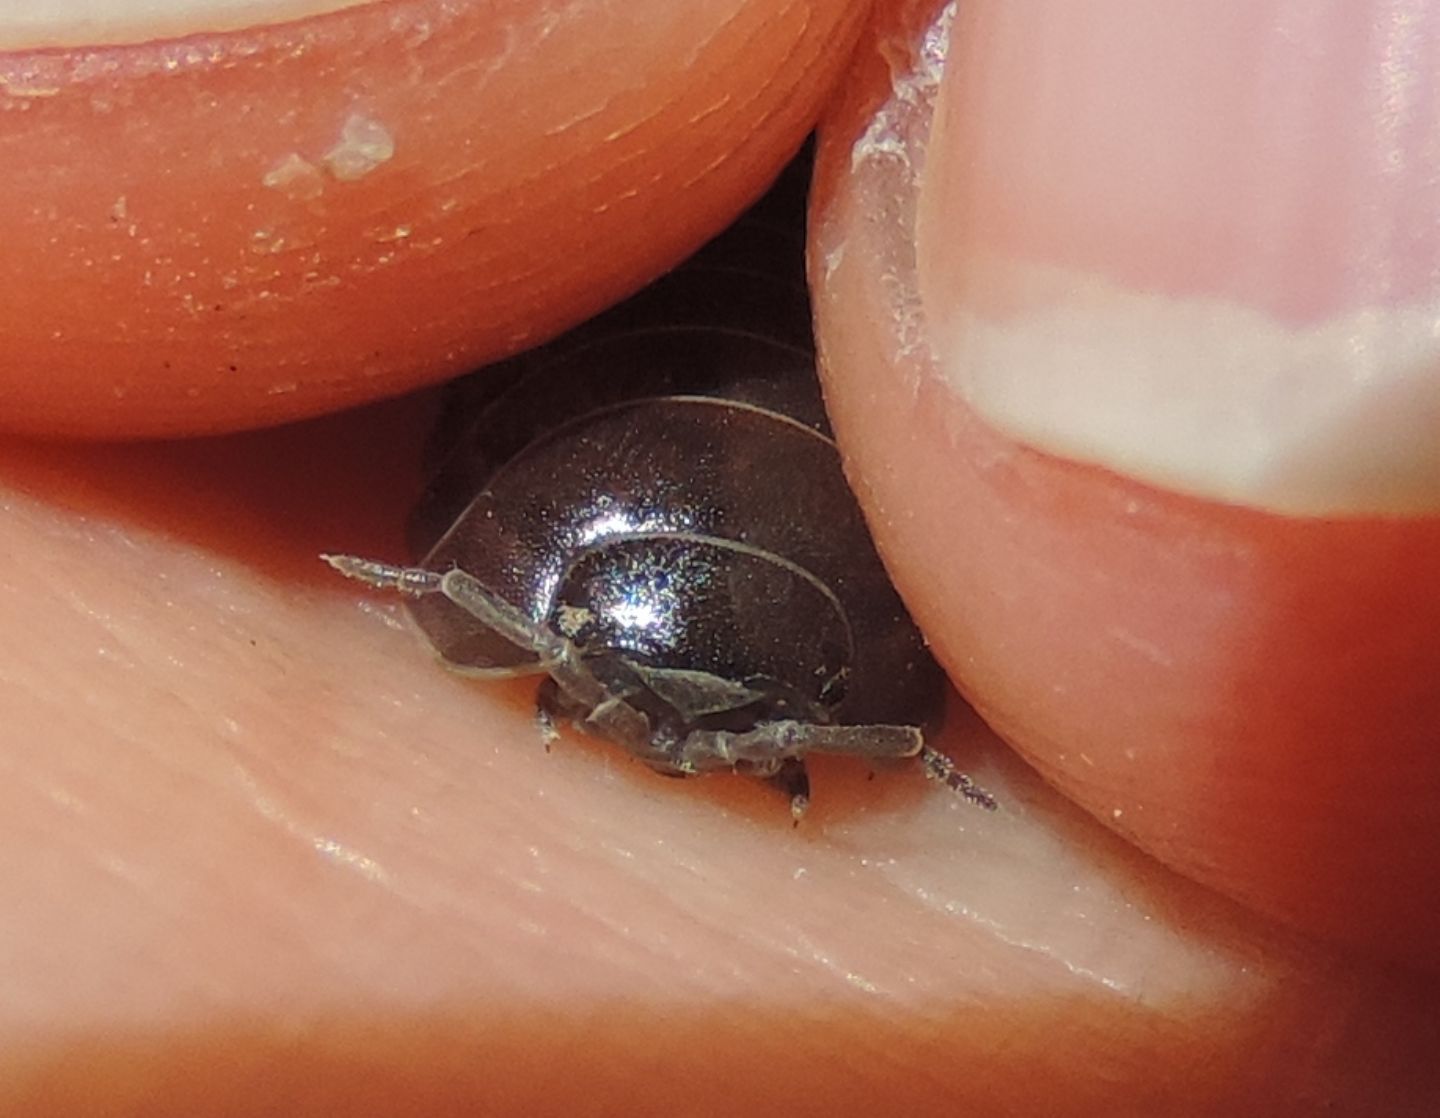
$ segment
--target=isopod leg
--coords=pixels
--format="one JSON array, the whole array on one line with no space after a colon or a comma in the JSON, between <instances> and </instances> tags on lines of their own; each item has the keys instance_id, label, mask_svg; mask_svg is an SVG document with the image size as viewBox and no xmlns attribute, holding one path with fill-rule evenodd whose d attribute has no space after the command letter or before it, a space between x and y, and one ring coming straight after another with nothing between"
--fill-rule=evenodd
<instances>
[{"instance_id":1,"label":"isopod leg","mask_svg":"<svg viewBox=\"0 0 1440 1118\"><path fill-rule=\"evenodd\" d=\"M538 655L553 684L553 708L579 712L583 726L624 745L656 768L680 775L742 766L768 778L790 797L792 813L798 819L809 803L809 780L800 758L807 752L820 751L875 758L919 756L927 774L985 810L996 810L994 797L957 769L949 758L924 744L922 732L916 727L885 725L839 726L787 721L766 724L748 732L693 731L674 750L656 748L647 716L620 696L613 695L590 671L572 642L522 613L463 570L453 569L444 574L345 555L323 555L324 560L343 575L379 589L391 590L413 597L438 592L505 639Z\"/></svg>"},{"instance_id":2,"label":"isopod leg","mask_svg":"<svg viewBox=\"0 0 1440 1118\"><path fill-rule=\"evenodd\" d=\"M748 732L698 731L689 734L680 745L678 765L697 772L741 765L775 773L774 780L784 776L787 763L815 750L874 758L919 756L927 775L945 784L948 788L986 810L996 810L995 798L957 769L951 759L924 744L922 732L916 727L894 726L832 726L783 721L767 724Z\"/></svg>"},{"instance_id":3,"label":"isopod leg","mask_svg":"<svg viewBox=\"0 0 1440 1118\"><path fill-rule=\"evenodd\" d=\"M927 775L943 783L949 788L966 799L988 811L996 811L997 803L992 794L974 783L969 776L957 769L950 758L926 745L921 751L920 758Z\"/></svg>"},{"instance_id":4,"label":"isopod leg","mask_svg":"<svg viewBox=\"0 0 1440 1118\"><path fill-rule=\"evenodd\" d=\"M545 663L573 654L567 641L493 593L467 572L457 568L446 572L440 578L436 589L454 604L473 616L489 629L518 647L533 651Z\"/></svg>"},{"instance_id":5,"label":"isopod leg","mask_svg":"<svg viewBox=\"0 0 1440 1118\"><path fill-rule=\"evenodd\" d=\"M441 578L437 573L420 568L400 566L350 555L323 554L321 558L333 568L344 576L364 583L376 589L392 590L414 598L440 589Z\"/></svg>"},{"instance_id":6,"label":"isopod leg","mask_svg":"<svg viewBox=\"0 0 1440 1118\"><path fill-rule=\"evenodd\" d=\"M463 570L451 569L440 580L438 591L492 630L518 646L535 652L563 699L566 709L583 713L582 725L588 730L623 744L645 760L656 760L649 722L643 713L610 691L594 676L572 642L535 621L492 592Z\"/></svg>"},{"instance_id":7,"label":"isopod leg","mask_svg":"<svg viewBox=\"0 0 1440 1118\"><path fill-rule=\"evenodd\" d=\"M810 802L810 787L808 775L803 760L795 758L785 760L777 772L768 781L789 799L792 817L797 823L807 810Z\"/></svg>"},{"instance_id":8,"label":"isopod leg","mask_svg":"<svg viewBox=\"0 0 1440 1118\"><path fill-rule=\"evenodd\" d=\"M763 768L811 752L827 752L877 758L914 756L923 750L923 735L917 727L876 725L870 726L826 725L787 720L764 724L747 732L695 731L686 736L679 749L681 763L698 771L731 767L741 764Z\"/></svg>"},{"instance_id":9,"label":"isopod leg","mask_svg":"<svg viewBox=\"0 0 1440 1118\"><path fill-rule=\"evenodd\" d=\"M584 663L573 643L537 622L492 592L467 572L457 568L441 574L416 567L406 567L345 555L324 555L324 560L341 573L378 589L393 590L412 597L438 592L504 639L536 654L558 693L552 696L554 706L579 714L585 727L625 745L651 763L669 764L668 758L657 755L652 745L649 722L643 713L609 693Z\"/></svg>"},{"instance_id":10,"label":"isopod leg","mask_svg":"<svg viewBox=\"0 0 1440 1118\"><path fill-rule=\"evenodd\" d=\"M556 723L558 715L564 712L558 689L553 680L548 675L542 678L536 697L535 722L539 737L547 754L551 751L552 745L560 736Z\"/></svg>"}]
</instances>

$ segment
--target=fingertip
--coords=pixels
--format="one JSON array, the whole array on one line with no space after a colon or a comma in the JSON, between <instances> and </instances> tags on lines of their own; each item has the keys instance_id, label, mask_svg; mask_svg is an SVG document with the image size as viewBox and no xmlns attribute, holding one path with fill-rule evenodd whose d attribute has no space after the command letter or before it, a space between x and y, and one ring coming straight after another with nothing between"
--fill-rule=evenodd
<instances>
[{"instance_id":1,"label":"fingertip","mask_svg":"<svg viewBox=\"0 0 1440 1118\"><path fill-rule=\"evenodd\" d=\"M861 7L846 0L731 0L685 13L671 5L509 3L458 6L433 0L390 0L253 26L193 27L186 38L140 35L102 45L14 46L0 54L0 106L13 107L6 138L16 155L0 182L0 211L10 216L0 268L0 313L7 325L0 361L1 427L32 434L95 437L196 434L267 425L398 394L534 344L626 294L684 256L755 197L803 139L858 27Z\"/></svg>"},{"instance_id":2,"label":"fingertip","mask_svg":"<svg viewBox=\"0 0 1440 1118\"><path fill-rule=\"evenodd\" d=\"M937 158L927 143L939 69L964 52L928 56L926 28L903 28L910 68L892 76L880 56L825 123L811 245L820 339L836 428L897 583L952 676L989 722L1050 779L1102 821L1186 874L1314 933L1350 940L1427 967L1440 922L1440 862L1428 840L1440 787L1434 727L1440 724L1440 653L1430 635L1440 622L1431 569L1440 549L1440 521L1431 516L1307 516L1237 504L1127 476L1116 466L1029 445L956 387L943 364L952 339L930 329L949 307L917 267L916 213ZM883 57L904 56L891 40Z\"/></svg>"},{"instance_id":3,"label":"fingertip","mask_svg":"<svg viewBox=\"0 0 1440 1118\"><path fill-rule=\"evenodd\" d=\"M1108 0L1081 13L1063 3L966 5L954 20L917 207L919 279L941 375L986 423L1030 445L1175 491L1295 516L1433 515L1440 511L1440 352L1434 342L1440 307L1429 215L1440 202L1434 171L1435 123L1414 107L1426 100L1440 49L1440 21L1422 18L1373 35L1386 4L1360 4L1299 14L1278 3L1227 0L1203 9L1147 9Z\"/></svg>"}]
</instances>

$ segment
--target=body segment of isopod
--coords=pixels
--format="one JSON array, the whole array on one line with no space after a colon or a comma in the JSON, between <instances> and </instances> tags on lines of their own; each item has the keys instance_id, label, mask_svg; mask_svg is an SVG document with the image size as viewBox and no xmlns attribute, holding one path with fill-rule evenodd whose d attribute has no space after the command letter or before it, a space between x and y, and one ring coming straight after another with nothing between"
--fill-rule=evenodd
<instances>
[{"instance_id":1,"label":"body segment of isopod","mask_svg":"<svg viewBox=\"0 0 1440 1118\"><path fill-rule=\"evenodd\" d=\"M540 349L456 383L431 443L432 479L409 524L414 566L327 555L341 573L404 596L414 621L448 668L483 677L540 675L542 709L617 744L659 772L683 776L719 770L740 771L773 781L788 795L797 818L810 799L804 756L823 751L874 759L918 757L926 772L984 808L995 802L923 740L944 704L945 682L875 551L829 431L815 374L798 211L786 225L784 203L773 197L689 262L623 305Z\"/></svg>"}]
</instances>

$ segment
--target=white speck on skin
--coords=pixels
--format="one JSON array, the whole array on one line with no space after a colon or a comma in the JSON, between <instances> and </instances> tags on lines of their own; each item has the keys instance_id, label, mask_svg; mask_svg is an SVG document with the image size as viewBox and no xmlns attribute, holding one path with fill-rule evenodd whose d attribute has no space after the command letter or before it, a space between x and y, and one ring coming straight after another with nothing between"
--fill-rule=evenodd
<instances>
[{"instance_id":1,"label":"white speck on skin","mask_svg":"<svg viewBox=\"0 0 1440 1118\"><path fill-rule=\"evenodd\" d=\"M260 255L276 254L283 251L286 246L286 240L273 229L261 228L253 231L250 236L250 252Z\"/></svg>"},{"instance_id":2,"label":"white speck on skin","mask_svg":"<svg viewBox=\"0 0 1440 1118\"><path fill-rule=\"evenodd\" d=\"M409 240L414 228L408 224L400 224L392 226L372 228L366 231L366 236L377 243L391 243Z\"/></svg>"},{"instance_id":3,"label":"white speck on skin","mask_svg":"<svg viewBox=\"0 0 1440 1118\"><path fill-rule=\"evenodd\" d=\"M294 201L312 201L323 193L325 183L323 174L319 168L296 152L290 152L271 167L262 177L262 185L277 190Z\"/></svg>"},{"instance_id":4,"label":"white speck on skin","mask_svg":"<svg viewBox=\"0 0 1440 1118\"><path fill-rule=\"evenodd\" d=\"M330 173L337 181L347 182L361 179L392 158L395 150L393 137L382 123L358 113L350 115L342 126L340 140L322 158Z\"/></svg>"}]
</instances>

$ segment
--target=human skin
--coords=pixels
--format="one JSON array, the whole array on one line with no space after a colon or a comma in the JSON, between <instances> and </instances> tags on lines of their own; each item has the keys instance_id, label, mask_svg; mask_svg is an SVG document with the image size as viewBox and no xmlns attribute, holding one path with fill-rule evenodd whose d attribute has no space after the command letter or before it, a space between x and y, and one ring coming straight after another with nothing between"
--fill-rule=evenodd
<instances>
[{"instance_id":1,"label":"human skin","mask_svg":"<svg viewBox=\"0 0 1440 1118\"><path fill-rule=\"evenodd\" d=\"M55 16L42 32L23 13L0 13L1 209L6 235L0 274L7 343L0 353L1 430L97 437L211 433L311 416L436 382L538 342L626 295L727 224L799 143L844 61L866 5L856 0L712 0L644 12L613 3L537 4L530 0L397 0L359 5L329 0L156 1L158 30L193 34L147 41L130 5L107 0L59 0L38 7L116 9L83 25L103 44L88 48ZM283 18L321 7L308 20L235 26L247 9Z\"/></svg>"},{"instance_id":2,"label":"human skin","mask_svg":"<svg viewBox=\"0 0 1440 1118\"><path fill-rule=\"evenodd\" d=\"M821 157L854 170L815 206L812 251L822 349L832 373L829 405L883 543L907 554L894 573L942 660L991 725L1079 804L1175 868L1294 926L1433 970L1440 936L1440 846L1428 839L1440 819L1440 399L1439 356L1405 335L1433 336L1440 294L1422 263L1430 230L1408 214L1440 205L1418 151L1431 141L1420 90L1370 96L1380 58L1410 57L1423 73L1440 45L1434 13L1392 33L1387 9L1268 13L1248 3L1137 16L1126 3L1090 5L1083 19L976 1L958 9L941 81L919 62L908 86L916 111L861 105L863 82L846 86L866 129L848 128ZM933 159L919 151L899 174L896 136L943 137ZM1284 79L1314 95L1284 97L1270 89ZM885 223L862 219L889 204ZM1047 77L1027 80L1025 58Z\"/></svg>"},{"instance_id":3,"label":"human skin","mask_svg":"<svg viewBox=\"0 0 1440 1118\"><path fill-rule=\"evenodd\" d=\"M958 705L938 743L998 796L1001 811L982 814L903 768L874 775L844 760L816 762L814 807L797 829L771 790L740 779L662 780L602 745L567 735L547 753L535 735L528 686L480 686L438 670L389 602L334 579L314 556L333 549L396 557L431 403L423 396L273 431L183 443L82 446L11 440L0 447L5 574L0 577L0 913L0 1108L9 1113L550 1113L659 1112L1173 1114L1429 1113L1440 1094L1434 977L1297 930L1204 889L1132 847L1045 784ZM823 335L838 412L885 550L947 660L965 645L959 620L923 596L946 525L899 527L896 493L934 484L935 469L906 481L902 443L888 474L856 415L883 387L884 353L861 373L835 360L837 334ZM886 7L827 125L820 213L842 219L841 138L865 131L860 114L931 20L929 4ZM1221 786L1217 773L1194 771L1190 794L1203 800Z\"/></svg>"}]
</instances>

